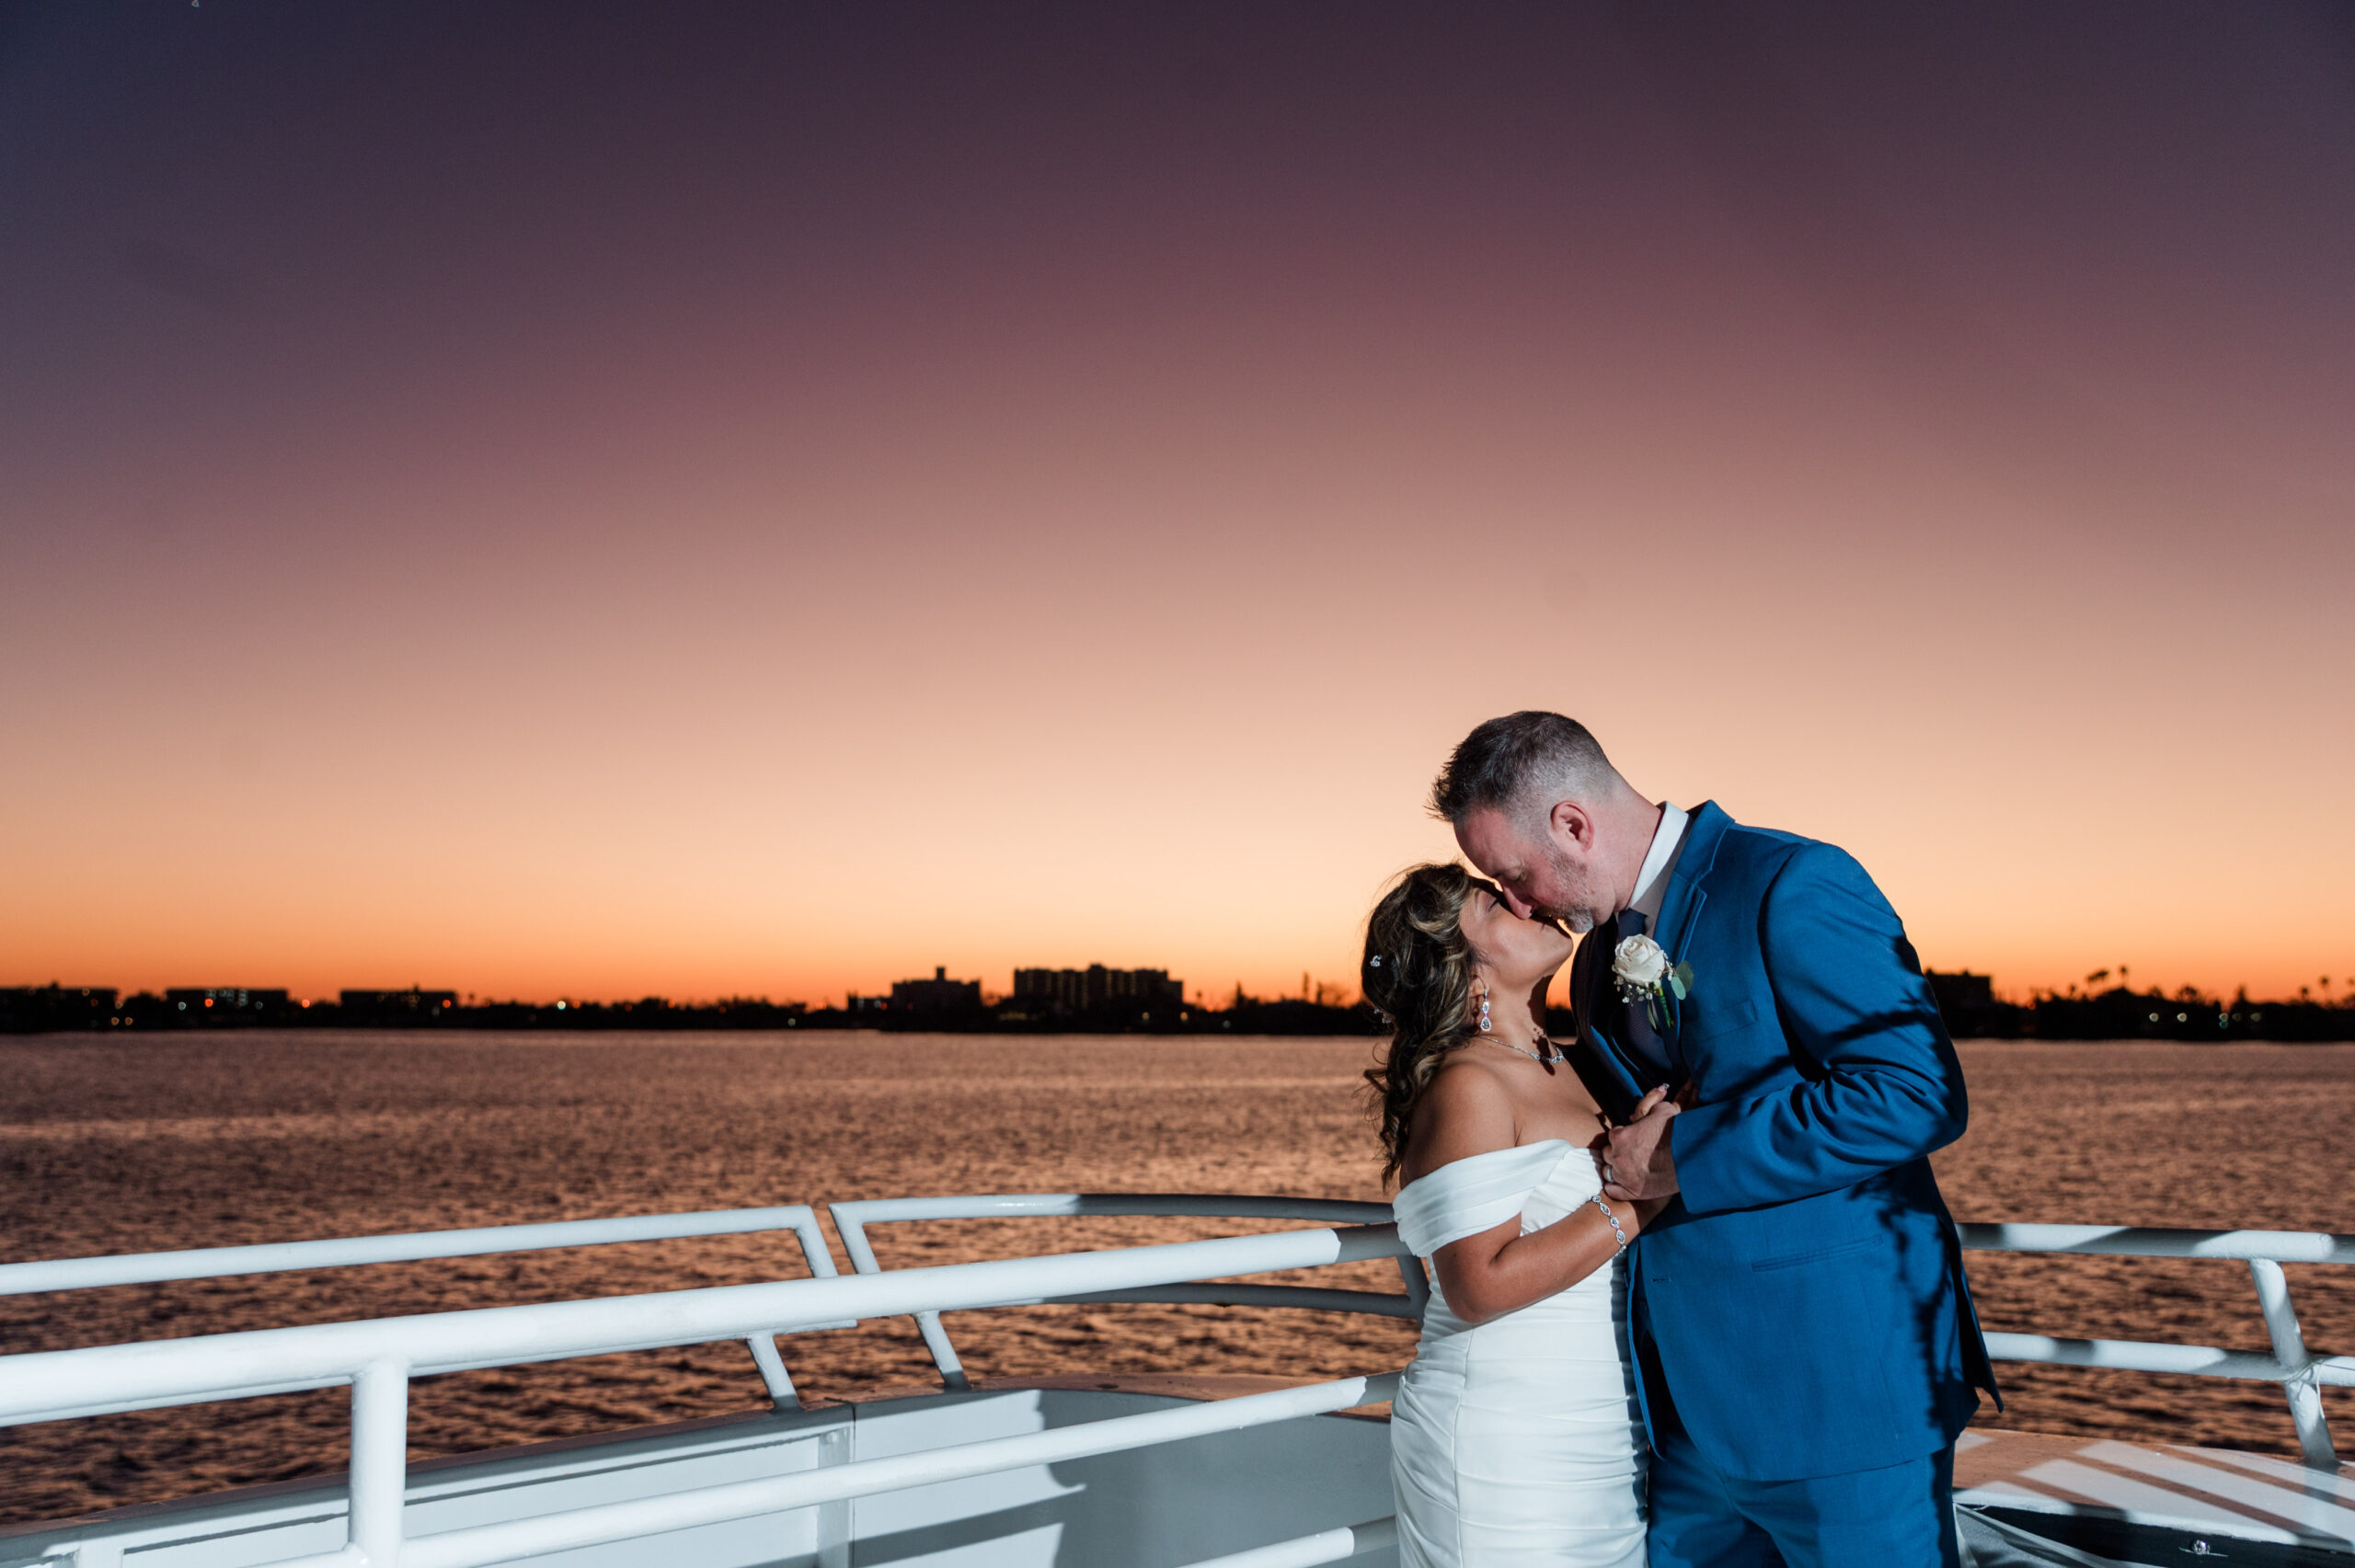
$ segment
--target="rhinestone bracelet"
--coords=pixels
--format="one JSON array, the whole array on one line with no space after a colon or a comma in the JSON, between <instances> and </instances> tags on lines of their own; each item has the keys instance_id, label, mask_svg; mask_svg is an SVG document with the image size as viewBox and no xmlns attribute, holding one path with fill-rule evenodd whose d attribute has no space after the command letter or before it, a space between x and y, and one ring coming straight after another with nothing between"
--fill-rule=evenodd
<instances>
[{"instance_id":1,"label":"rhinestone bracelet","mask_svg":"<svg viewBox=\"0 0 2355 1568\"><path fill-rule=\"evenodd\" d=\"M1591 1201L1603 1215L1617 1239L1617 1253L1624 1253L1629 1244L1629 1241L1618 1219L1598 1193Z\"/></svg>"}]
</instances>

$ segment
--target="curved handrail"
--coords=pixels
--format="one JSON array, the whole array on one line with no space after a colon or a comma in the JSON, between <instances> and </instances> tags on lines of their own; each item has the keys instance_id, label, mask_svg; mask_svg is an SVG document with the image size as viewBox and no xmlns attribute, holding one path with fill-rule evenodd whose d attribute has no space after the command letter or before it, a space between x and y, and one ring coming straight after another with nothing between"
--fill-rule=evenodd
<instances>
[{"instance_id":1,"label":"curved handrail","mask_svg":"<svg viewBox=\"0 0 2355 1568\"><path fill-rule=\"evenodd\" d=\"M915 1315L950 1387L965 1379L939 1319L943 1311L1053 1302L1177 1302L1349 1311L1416 1319L1430 1296L1420 1263L1396 1242L1388 1204L1258 1195L1068 1194L948 1195L829 1205L855 1273L838 1276L811 1207L802 1205L0 1265L0 1294L781 1230L796 1231L813 1277L749 1286L511 1307L0 1357L0 1425L332 1385L404 1391L410 1376L739 1337L749 1343L780 1406L793 1396L774 1336L881 1315ZM2355 1386L2355 1357L2309 1355L2291 1303L2283 1265L2355 1265L2355 1237L2313 1232L2019 1224L1961 1225L1961 1244L1979 1252L2241 1261L2249 1267L2272 1343L2270 1355L2199 1345L1988 1333L1989 1351L2001 1359L2279 1382L2283 1387L2308 1465L2326 1470L2337 1464L2318 1391L2321 1385ZM1095 1216L1292 1219L1356 1226L887 1272L874 1253L868 1228L903 1220ZM1240 1282L1235 1276L1384 1256L1398 1260L1407 1294ZM404 1392L355 1397L355 1426L369 1409L405 1411ZM398 1441L380 1433L373 1452Z\"/></svg>"},{"instance_id":2,"label":"curved handrail","mask_svg":"<svg viewBox=\"0 0 2355 1568\"><path fill-rule=\"evenodd\" d=\"M370 1365L389 1364L419 1376L734 1339L838 1321L934 1310L1040 1304L1066 1295L1128 1289L1394 1256L1402 1249L1393 1225L1299 1230L866 1274L312 1324L0 1356L0 1426L343 1384Z\"/></svg>"},{"instance_id":3,"label":"curved handrail","mask_svg":"<svg viewBox=\"0 0 2355 1568\"><path fill-rule=\"evenodd\" d=\"M2327 1233L2268 1230L2210 1231L2194 1230L2109 1226L2005 1223L1970 1223L1958 1225L1966 1249L2006 1252L2271 1261L2277 1263L2355 1265L2355 1236Z\"/></svg>"},{"instance_id":4,"label":"curved handrail","mask_svg":"<svg viewBox=\"0 0 2355 1568\"><path fill-rule=\"evenodd\" d=\"M589 1545L1341 1410L1391 1398L1397 1375L1360 1377L746 1482L710 1485L410 1538L405 1532L408 1384L415 1376L767 1334L841 1319L1027 1304L1074 1295L1117 1295L1195 1281L1395 1256L1403 1250L1393 1225L1285 1231L1087 1253L283 1328L0 1356L0 1425L16 1425L345 1384L353 1387L348 1544L339 1551L302 1559L291 1568L475 1568L557 1549ZM1335 1561L1381 1543L1379 1521L1356 1540L1329 1530L1311 1555L1308 1540L1234 1558L1235 1562ZM121 1551L98 1540L98 1556L120 1562Z\"/></svg>"},{"instance_id":5,"label":"curved handrail","mask_svg":"<svg viewBox=\"0 0 2355 1568\"><path fill-rule=\"evenodd\" d=\"M839 1272L810 1205L798 1204L767 1207L600 1219L52 1260L0 1265L0 1295L75 1290L128 1285L473 1256L505 1253L783 1230L794 1231L812 1276L832 1277Z\"/></svg>"},{"instance_id":6,"label":"curved handrail","mask_svg":"<svg viewBox=\"0 0 2355 1568\"><path fill-rule=\"evenodd\" d=\"M1991 1331L1984 1334L1990 1356L1999 1359L2174 1374L2278 1381L2282 1387L2306 1465L2336 1472L2338 1460L2319 1392L2320 1385L2355 1386L2355 1357L2315 1357L2307 1351L2282 1267L2283 1264L2355 1265L2355 1237L2329 1233L2264 1230L2211 1231L2180 1229L2047 1224L1975 1223L1958 1226L1965 1249L2025 1253L2243 1261L2250 1271L2271 1345L2270 1356L2161 1342L2074 1339Z\"/></svg>"},{"instance_id":7,"label":"curved handrail","mask_svg":"<svg viewBox=\"0 0 2355 1568\"><path fill-rule=\"evenodd\" d=\"M2320 1385L2355 1386L2355 1356L2314 1357L2305 1348L2281 1264L2355 1265L2355 1236L2278 1230L2214 1231L2121 1226L1978 1223L1959 1226L1963 1247L1974 1251L2243 1261L2249 1266L2271 1343L2271 1355L2160 1342L2074 1339L1992 1331L1984 1338L1995 1359L2272 1381L2281 1383L2307 1463L2334 1468L2338 1460L2317 1391ZM943 1196L847 1202L828 1206L856 1272L881 1270L864 1228L873 1223L902 1220L1088 1215L1343 1219L1390 1212L1386 1204L1260 1196L1160 1194L1032 1194ZM1163 1303L1196 1302L1346 1310L1419 1318L1430 1289L1419 1261L1401 1257L1408 1297L1278 1286L1191 1286L1163 1291L1136 1291L1101 1299ZM947 1388L971 1386L937 1311L914 1314Z\"/></svg>"},{"instance_id":8,"label":"curved handrail","mask_svg":"<svg viewBox=\"0 0 2355 1568\"><path fill-rule=\"evenodd\" d=\"M1389 1203L1251 1195L1064 1193L949 1195L845 1201L827 1206L856 1274L883 1272L865 1229L869 1224L923 1220L1091 1216L1292 1219L1350 1224L1388 1224L1393 1217ZM1404 1295L1272 1285L1183 1286L1173 1288L1055 1298L1056 1304L1109 1300L1157 1304L1206 1304L1357 1312L1419 1320L1428 1305L1430 1288L1420 1260L1402 1252L1397 1263L1406 1288ZM971 1382L936 1310L913 1314L947 1390L967 1389Z\"/></svg>"},{"instance_id":9,"label":"curved handrail","mask_svg":"<svg viewBox=\"0 0 2355 1568\"><path fill-rule=\"evenodd\" d=\"M523 1252L786 1230L793 1231L811 1277L837 1277L838 1270L814 1211L806 1203L767 1207L612 1218L52 1260L0 1265L0 1295L61 1292L139 1284L425 1261ZM772 1402L778 1409L798 1409L798 1397L772 1334L754 1334L745 1342ZM809 1326L811 1330L854 1328L856 1320Z\"/></svg>"}]
</instances>

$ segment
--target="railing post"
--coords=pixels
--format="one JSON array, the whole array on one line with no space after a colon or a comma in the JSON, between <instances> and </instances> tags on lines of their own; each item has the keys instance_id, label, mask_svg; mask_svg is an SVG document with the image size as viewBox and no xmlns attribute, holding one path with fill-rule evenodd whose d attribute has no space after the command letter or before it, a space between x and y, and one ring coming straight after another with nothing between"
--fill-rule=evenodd
<instances>
[{"instance_id":1,"label":"railing post","mask_svg":"<svg viewBox=\"0 0 2355 1568\"><path fill-rule=\"evenodd\" d=\"M408 1368L396 1359L371 1362L353 1377L351 1410L352 1434L349 1487L349 1540L370 1568L396 1568L401 1551L405 1497Z\"/></svg>"},{"instance_id":2,"label":"railing post","mask_svg":"<svg viewBox=\"0 0 2355 1568\"><path fill-rule=\"evenodd\" d=\"M781 1412L798 1411L802 1407L774 1335L764 1333L749 1336L746 1343L760 1371L775 1409Z\"/></svg>"},{"instance_id":3,"label":"railing post","mask_svg":"<svg viewBox=\"0 0 2355 1568\"><path fill-rule=\"evenodd\" d=\"M913 1314L920 1333L941 1375L944 1388L954 1392L971 1388L970 1381L936 1311L927 1310ZM883 1272L866 1233L863 1222L844 1213L844 1205L831 1205L836 1227L857 1275L875 1275Z\"/></svg>"},{"instance_id":4,"label":"railing post","mask_svg":"<svg viewBox=\"0 0 2355 1568\"><path fill-rule=\"evenodd\" d=\"M939 1311L925 1310L914 1314L919 1331L941 1374L944 1388L951 1391L968 1390L971 1384L947 1333Z\"/></svg>"},{"instance_id":5,"label":"railing post","mask_svg":"<svg viewBox=\"0 0 2355 1568\"><path fill-rule=\"evenodd\" d=\"M2284 1391L2298 1436L2303 1459L2307 1467L2337 1473L2338 1462L2319 1392L2280 1264L2269 1259L2249 1259L2249 1265L2275 1356L2282 1368Z\"/></svg>"},{"instance_id":6,"label":"railing post","mask_svg":"<svg viewBox=\"0 0 2355 1568\"><path fill-rule=\"evenodd\" d=\"M851 1568L854 1505L851 1499L840 1499L817 1505L817 1568ZM851 1463L853 1457L853 1422L846 1420L820 1436L818 1465L821 1468Z\"/></svg>"},{"instance_id":7,"label":"railing post","mask_svg":"<svg viewBox=\"0 0 2355 1568\"><path fill-rule=\"evenodd\" d=\"M836 1277L839 1272L813 1212L808 1218L797 1223L793 1228L812 1277Z\"/></svg>"},{"instance_id":8,"label":"railing post","mask_svg":"<svg viewBox=\"0 0 2355 1568\"><path fill-rule=\"evenodd\" d=\"M1413 1305L1418 1321L1427 1314L1430 1294L1430 1283L1423 1259L1411 1253L1402 1253L1396 1260L1407 1297Z\"/></svg>"}]
</instances>

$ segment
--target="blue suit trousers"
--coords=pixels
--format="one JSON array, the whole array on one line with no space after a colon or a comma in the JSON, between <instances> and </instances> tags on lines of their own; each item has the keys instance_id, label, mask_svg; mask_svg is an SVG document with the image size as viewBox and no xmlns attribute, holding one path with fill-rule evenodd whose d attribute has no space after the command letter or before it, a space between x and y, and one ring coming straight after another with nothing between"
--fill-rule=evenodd
<instances>
[{"instance_id":1,"label":"blue suit trousers","mask_svg":"<svg viewBox=\"0 0 2355 1568\"><path fill-rule=\"evenodd\" d=\"M1648 1568L1959 1568L1952 1501L1954 1449L1949 1447L1898 1465L1798 1480L1762 1482L1725 1476L1706 1459L1674 1421L1659 1439L1649 1475Z\"/></svg>"}]
</instances>

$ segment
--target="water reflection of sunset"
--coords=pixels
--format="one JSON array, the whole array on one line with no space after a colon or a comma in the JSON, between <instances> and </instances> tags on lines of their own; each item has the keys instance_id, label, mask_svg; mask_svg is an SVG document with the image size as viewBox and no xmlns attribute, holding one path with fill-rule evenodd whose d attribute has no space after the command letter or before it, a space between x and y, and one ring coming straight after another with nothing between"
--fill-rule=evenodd
<instances>
[{"instance_id":1,"label":"water reflection of sunset","mask_svg":"<svg viewBox=\"0 0 2355 1568\"><path fill-rule=\"evenodd\" d=\"M1419 807L1434 766L1472 722L1524 704L1577 713L1645 789L1844 843L1879 876L1929 960L2024 990L2128 962L2139 982L2280 992L2355 970L2347 616L2355 428L2355 104L2307 12L2179 16L2164 30L2026 14L1758 19L1740 48L1658 17L1268 18L1249 33L1186 15L1016 25L941 12L922 29L759 12L689 34L486 14L252 15L48 13L16 26L0 107L0 188L17 219L0 253L1 693L0 983L440 985L488 994L840 996L943 964L1002 989L1017 965L1162 966L1212 992L1349 975L1356 922L1388 873L1453 847Z\"/></svg>"}]
</instances>

